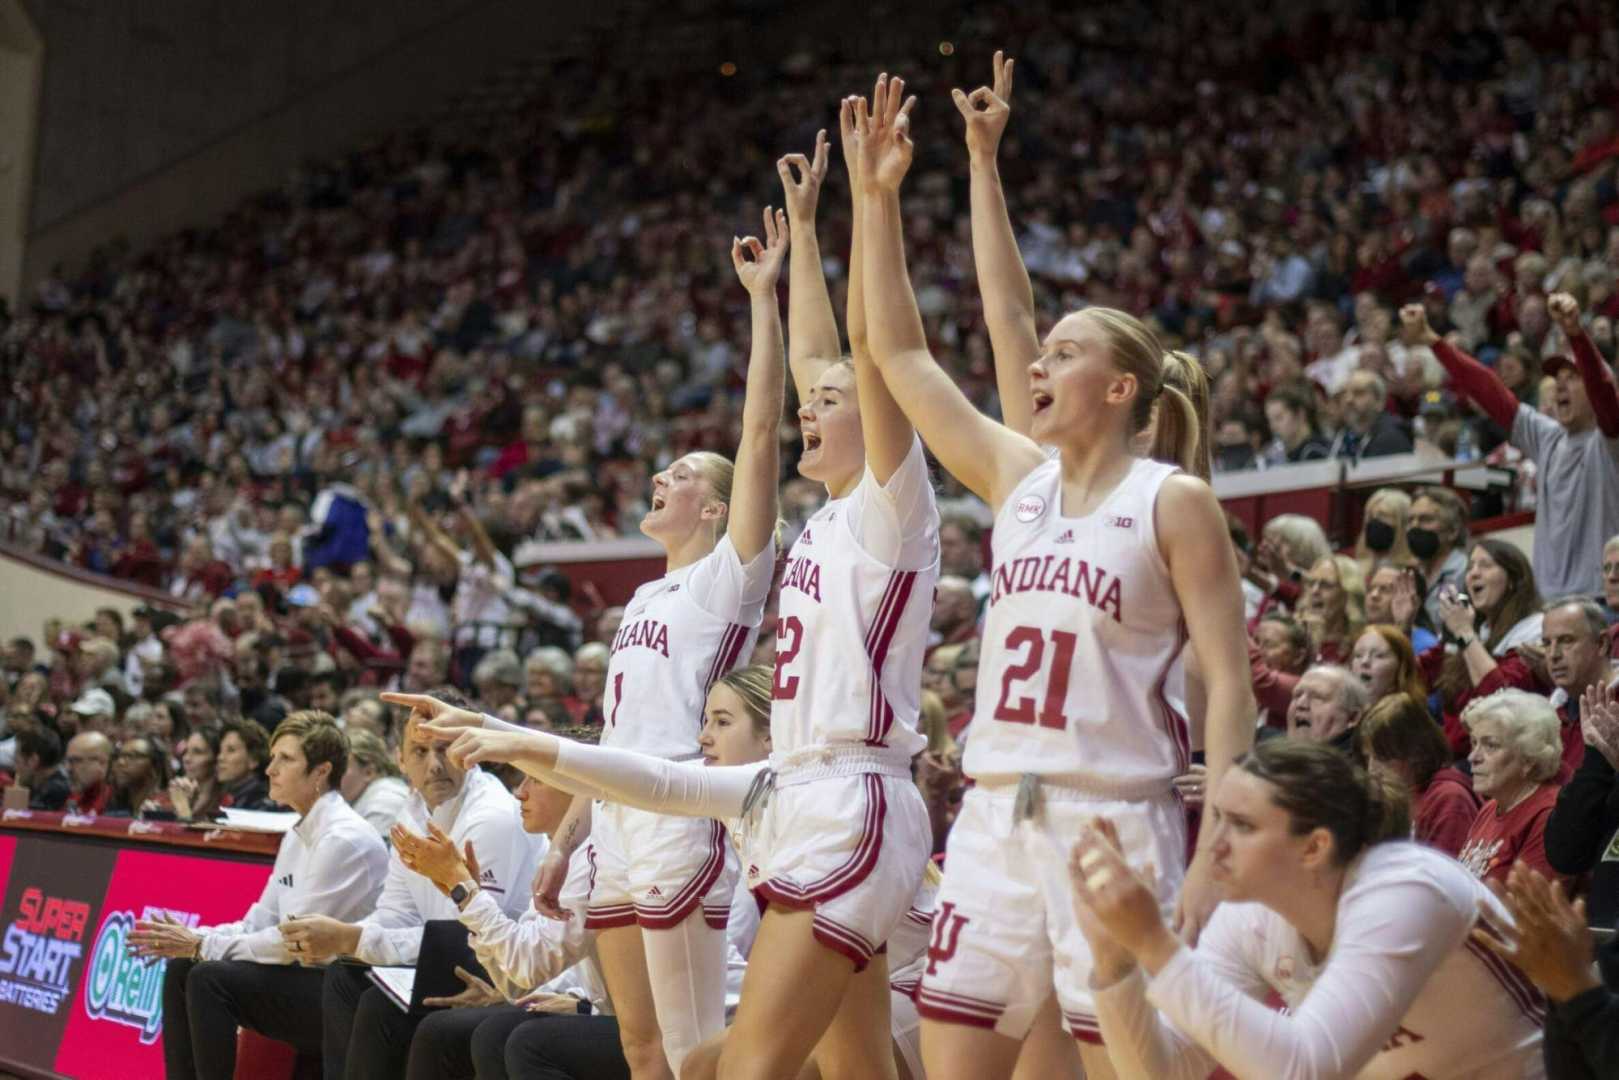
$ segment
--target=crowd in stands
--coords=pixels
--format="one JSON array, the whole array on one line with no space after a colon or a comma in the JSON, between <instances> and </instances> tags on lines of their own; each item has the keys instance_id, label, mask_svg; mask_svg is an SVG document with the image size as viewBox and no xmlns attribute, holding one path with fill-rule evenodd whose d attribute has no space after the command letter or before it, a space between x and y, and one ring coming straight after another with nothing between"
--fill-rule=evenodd
<instances>
[{"instance_id":1,"label":"crowd in stands","mask_svg":"<svg viewBox=\"0 0 1619 1080\"><path fill-rule=\"evenodd\" d=\"M403 721L376 694L457 684L486 711L535 728L598 725L607 658L621 613L533 557L537 542L634 535L656 470L686 451L734 447L749 314L723 260L743 207L780 199L759 186L776 154L810 148L815 127L782 127L866 78L869 63L809 47L777 72L743 70L725 85L636 74L632 59L579 80L566 73L447 127L398 135L306 170L218 222L135 255L111 245L87 266L56 274L0 324L0 364L13 391L0 404L0 486L11 545L163 590L187 610L111 611L5 644L0 765L40 808L192 819L266 804L267 730L303 708L339 716L352 746L340 790L384 834L408 792L395 759ZM1260 735L1327 741L1410 788L1416 836L1503 884L1517 862L1584 894L1594 926L1619 919L1619 670L1619 395L1613 370L1619 298L1619 27L1596 2L1486 7L1446 0L1399 15L1298 5L1260 15L1201 3L997 11L995 42L1029 31L1002 169L1039 310L1047 318L1089 302L1130 309L1203 362L1215 472L1406 452L1423 444L1516 469L1509 506L1538 511L1533 552L1468 531L1482 510L1443 486L1379 490L1340 552L1317 521L1285 514L1231 538L1244 572ZM990 589L982 506L950 488L923 708L930 746L917 765L940 851L966 782L959 765L977 690L979 616ZM976 291L960 139L918 136L911 263L930 340L981 408L995 410L993 367ZM920 133L958 120L942 99L983 58L966 48L913 81ZM843 200L825 199L822 224L829 279L841 291L849 224ZM784 483L789 528L811 513L822 493L796 477ZM785 478L798 452L798 433L784 425Z\"/></svg>"}]
</instances>

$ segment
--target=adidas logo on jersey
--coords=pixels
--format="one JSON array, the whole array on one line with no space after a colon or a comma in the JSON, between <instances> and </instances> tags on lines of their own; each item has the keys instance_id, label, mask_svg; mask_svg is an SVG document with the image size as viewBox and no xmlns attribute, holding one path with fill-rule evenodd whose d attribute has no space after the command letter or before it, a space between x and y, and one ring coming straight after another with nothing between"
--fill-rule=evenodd
<instances>
[{"instance_id":1,"label":"adidas logo on jersey","mask_svg":"<svg viewBox=\"0 0 1619 1080\"><path fill-rule=\"evenodd\" d=\"M661 897L663 895L658 887L654 885L648 891L648 897Z\"/></svg>"},{"instance_id":2,"label":"adidas logo on jersey","mask_svg":"<svg viewBox=\"0 0 1619 1080\"><path fill-rule=\"evenodd\" d=\"M1074 542L1074 535L1072 529L1063 531L1055 540L1054 543L1061 544L1068 544Z\"/></svg>"},{"instance_id":3,"label":"adidas logo on jersey","mask_svg":"<svg viewBox=\"0 0 1619 1080\"><path fill-rule=\"evenodd\" d=\"M482 870L480 877L480 883L495 883L496 877L491 867Z\"/></svg>"},{"instance_id":4,"label":"adidas logo on jersey","mask_svg":"<svg viewBox=\"0 0 1619 1080\"><path fill-rule=\"evenodd\" d=\"M756 864L750 864L747 869L747 878L754 879L758 877L760 872Z\"/></svg>"},{"instance_id":5,"label":"adidas logo on jersey","mask_svg":"<svg viewBox=\"0 0 1619 1080\"><path fill-rule=\"evenodd\" d=\"M276 881L278 884L284 887L289 888L293 887L294 880L293 875L289 873Z\"/></svg>"},{"instance_id":6,"label":"adidas logo on jersey","mask_svg":"<svg viewBox=\"0 0 1619 1080\"><path fill-rule=\"evenodd\" d=\"M812 546L812 533L810 529L806 528L799 538L798 545L805 546Z\"/></svg>"},{"instance_id":7,"label":"adidas logo on jersey","mask_svg":"<svg viewBox=\"0 0 1619 1080\"><path fill-rule=\"evenodd\" d=\"M676 592L680 590L680 586L677 582L676 584L671 585L668 591L672 593Z\"/></svg>"}]
</instances>

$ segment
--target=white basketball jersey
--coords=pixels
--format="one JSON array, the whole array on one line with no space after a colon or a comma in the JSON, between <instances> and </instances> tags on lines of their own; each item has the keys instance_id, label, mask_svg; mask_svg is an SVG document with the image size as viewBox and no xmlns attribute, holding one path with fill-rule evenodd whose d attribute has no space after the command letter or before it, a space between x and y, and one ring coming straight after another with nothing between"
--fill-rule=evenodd
<instances>
[{"instance_id":1,"label":"white basketball jersey","mask_svg":"<svg viewBox=\"0 0 1619 1080\"><path fill-rule=\"evenodd\" d=\"M861 744L910 756L924 748L926 739L918 733L921 672L939 569L938 514L920 441L916 442L885 488L869 470L851 495L830 501L810 519L790 551L780 590L776 664L771 725L774 757L828 744Z\"/></svg>"},{"instance_id":2,"label":"white basketball jersey","mask_svg":"<svg viewBox=\"0 0 1619 1080\"><path fill-rule=\"evenodd\" d=\"M1377 935L1387 940L1334 941L1333 951L1322 963L1313 963L1301 934L1276 913L1256 903L1224 904L1214 914L1196 953L1209 956L1216 969L1257 998L1273 989L1291 1011L1301 1008L1328 965L1336 961L1352 966L1386 962L1392 977L1376 991L1411 1002L1381 1050L1355 1074L1357 1080L1409 1080L1413 1077L1494 1078L1540 1076L1540 1037L1546 1014L1545 999L1521 972L1467 936L1481 914L1502 925L1511 919L1485 887L1446 855L1410 842L1374 844L1347 878L1338 904L1340 934ZM1418 883L1432 889L1458 915L1443 926L1400 926L1399 900L1386 899L1388 888L1408 888ZM1419 987L1397 985L1419 941L1445 934L1453 947Z\"/></svg>"},{"instance_id":3,"label":"white basketball jersey","mask_svg":"<svg viewBox=\"0 0 1619 1080\"><path fill-rule=\"evenodd\" d=\"M705 558L640 586L626 606L623 621L613 640L603 703L604 729L601 744L676 760L697 757L706 697L715 681L749 656L757 636L774 564L773 543L745 567L727 536Z\"/></svg>"},{"instance_id":4,"label":"white basketball jersey","mask_svg":"<svg viewBox=\"0 0 1619 1080\"><path fill-rule=\"evenodd\" d=\"M964 758L965 772L979 781L1009 781L1025 773L1123 798L1144 797L1163 790L1190 765L1186 720L1170 706L1164 690L1186 639L1185 623L1155 536L1154 509L1160 486L1177 468L1142 458L1093 513L1076 519L1062 516L1061 461L1055 456L1034 469L1006 499L994 522L992 588L985 619L975 712Z\"/></svg>"}]
</instances>

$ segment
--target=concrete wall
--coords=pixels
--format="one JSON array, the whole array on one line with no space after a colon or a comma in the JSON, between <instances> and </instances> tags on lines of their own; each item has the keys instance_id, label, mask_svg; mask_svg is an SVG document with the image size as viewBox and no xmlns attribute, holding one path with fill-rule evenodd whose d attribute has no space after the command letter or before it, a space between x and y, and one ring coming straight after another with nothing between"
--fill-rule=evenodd
<instances>
[{"instance_id":1,"label":"concrete wall","mask_svg":"<svg viewBox=\"0 0 1619 1080\"><path fill-rule=\"evenodd\" d=\"M19 556L0 547L0 641L8 641L17 636L29 637L41 651L44 645L42 628L47 619L56 618L69 625L92 620L98 608L112 607L128 618L133 609L144 604L152 604L181 612L185 611L162 595L112 579L77 571L38 557Z\"/></svg>"},{"instance_id":2,"label":"concrete wall","mask_svg":"<svg viewBox=\"0 0 1619 1080\"><path fill-rule=\"evenodd\" d=\"M519 57L540 57L567 45L580 29L612 20L622 0L574 4L517 0L23 0L44 40L46 52L38 153L23 275L29 288L56 263L77 264L96 246L121 235L139 247L185 226L216 219L248 194L276 186L301 159L337 153L422 115L446 97Z\"/></svg>"},{"instance_id":3,"label":"concrete wall","mask_svg":"<svg viewBox=\"0 0 1619 1080\"><path fill-rule=\"evenodd\" d=\"M38 109L44 64L43 41L20 0L0 0L0 297L16 297L21 280L25 243L28 232Z\"/></svg>"}]
</instances>

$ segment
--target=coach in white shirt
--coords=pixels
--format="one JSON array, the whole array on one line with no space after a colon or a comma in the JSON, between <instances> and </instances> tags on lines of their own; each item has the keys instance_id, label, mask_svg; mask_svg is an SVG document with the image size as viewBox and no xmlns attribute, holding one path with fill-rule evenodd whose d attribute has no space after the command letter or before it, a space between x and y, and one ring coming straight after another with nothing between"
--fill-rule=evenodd
<instances>
[{"instance_id":1,"label":"coach in white shirt","mask_svg":"<svg viewBox=\"0 0 1619 1080\"><path fill-rule=\"evenodd\" d=\"M292 1044L308 1056L319 1054L321 969L299 966L278 925L297 914L350 920L373 908L389 866L385 846L373 828L350 808L334 784L347 768L348 740L329 715L314 710L291 713L275 730L267 772L271 799L296 809L303 817L283 838L273 870L261 897L238 922L195 930L171 920L138 921L129 946L139 956L167 959L163 988L165 1065L168 1076L230 1079L234 1075L237 1026L246 1027Z\"/></svg>"},{"instance_id":2,"label":"coach in white shirt","mask_svg":"<svg viewBox=\"0 0 1619 1080\"><path fill-rule=\"evenodd\" d=\"M420 730L415 712L405 724L399 763L413 790L397 821L416 834L424 834L431 820L462 849L471 842L480 864L479 887L515 917L525 910L540 848L524 830L518 803L495 776L475 768L466 772L447 760L448 743ZM409 871L396 853L390 855L387 877L374 911L355 922L321 915L291 920L281 926L289 949L307 963L321 964L342 957L373 965L414 965L426 921L458 919L458 907L426 878ZM321 997L325 1076L396 1078L401 1074L414 1028L421 1018L404 1013L371 982L363 966L344 963L328 967ZM452 689L433 693L463 701Z\"/></svg>"}]
</instances>

